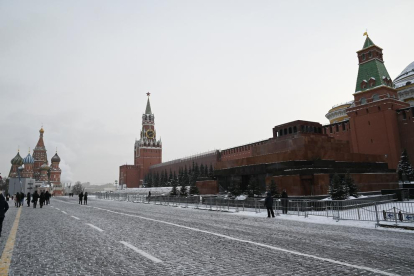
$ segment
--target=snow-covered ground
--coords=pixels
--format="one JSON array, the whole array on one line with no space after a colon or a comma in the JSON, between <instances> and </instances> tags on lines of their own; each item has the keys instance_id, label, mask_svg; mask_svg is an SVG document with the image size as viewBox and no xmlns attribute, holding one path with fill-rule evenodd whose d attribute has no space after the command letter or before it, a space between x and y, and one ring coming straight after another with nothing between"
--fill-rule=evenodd
<instances>
[{"instance_id":1,"label":"snow-covered ground","mask_svg":"<svg viewBox=\"0 0 414 276\"><path fill-rule=\"evenodd\" d=\"M346 226L363 228L368 229L377 229L381 230L390 231L406 232L414 234L414 231L410 230L401 229L395 228L390 228L376 227L376 223L372 221L365 221L343 220L335 220L331 217L317 216L309 216L305 218L304 216L290 215L280 214L274 218L277 220L284 220L297 221L309 223ZM259 213L258 213L248 211L232 212L228 214L236 215L253 217L262 218L267 218L267 210L263 210ZM383 222L382 220L381 224L388 224L392 225L396 223L388 222ZM414 223L410 224L407 223L398 225L403 225L410 226L414 227Z\"/></svg>"}]
</instances>

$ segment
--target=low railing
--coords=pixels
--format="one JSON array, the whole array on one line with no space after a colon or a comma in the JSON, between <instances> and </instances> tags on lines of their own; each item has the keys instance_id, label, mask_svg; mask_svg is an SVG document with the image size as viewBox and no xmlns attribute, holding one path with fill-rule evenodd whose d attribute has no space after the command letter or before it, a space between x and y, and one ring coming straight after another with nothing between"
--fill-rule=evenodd
<instances>
[{"instance_id":1,"label":"low railing","mask_svg":"<svg viewBox=\"0 0 414 276\"><path fill-rule=\"evenodd\" d=\"M414 222L414 202L404 202L396 201L398 197L394 194L390 195L343 201L321 200L279 199L274 199L274 208L276 215L283 213L290 215L294 215L308 217L309 215L331 217L336 220L353 220L382 222L405 223L409 223ZM243 211L260 213L267 210L264 206L264 199L260 198L248 198L245 200L240 200L210 196L156 196L152 197L136 194L130 194L108 193L106 194L97 194L97 198L102 199L125 201L137 203L151 204L187 208L204 209L213 211L238 212Z\"/></svg>"}]
</instances>

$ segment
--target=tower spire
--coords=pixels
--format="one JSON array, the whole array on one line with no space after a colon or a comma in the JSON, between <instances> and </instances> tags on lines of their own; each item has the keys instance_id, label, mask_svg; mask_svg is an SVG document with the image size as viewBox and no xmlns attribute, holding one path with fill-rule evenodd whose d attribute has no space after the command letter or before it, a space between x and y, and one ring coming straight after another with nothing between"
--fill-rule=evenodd
<instances>
[{"instance_id":1,"label":"tower spire","mask_svg":"<svg viewBox=\"0 0 414 276\"><path fill-rule=\"evenodd\" d=\"M146 114L152 114L150 103L149 97L150 95L150 93L148 92L146 93L148 97L147 102L145 113Z\"/></svg>"}]
</instances>

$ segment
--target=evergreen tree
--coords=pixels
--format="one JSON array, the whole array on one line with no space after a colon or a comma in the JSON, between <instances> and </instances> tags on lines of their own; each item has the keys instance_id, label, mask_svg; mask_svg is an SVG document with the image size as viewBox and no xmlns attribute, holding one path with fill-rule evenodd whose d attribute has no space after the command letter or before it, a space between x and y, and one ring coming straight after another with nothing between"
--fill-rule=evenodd
<instances>
[{"instance_id":1,"label":"evergreen tree","mask_svg":"<svg viewBox=\"0 0 414 276\"><path fill-rule=\"evenodd\" d=\"M146 187L150 188L153 187L153 177L152 173L149 173L146 184Z\"/></svg>"},{"instance_id":2,"label":"evergreen tree","mask_svg":"<svg viewBox=\"0 0 414 276\"><path fill-rule=\"evenodd\" d=\"M169 184L170 186L173 179L173 175L172 170L170 167L170 171L168 179Z\"/></svg>"},{"instance_id":3,"label":"evergreen tree","mask_svg":"<svg viewBox=\"0 0 414 276\"><path fill-rule=\"evenodd\" d=\"M206 164L204 167L204 175L205 177L209 177L208 167Z\"/></svg>"},{"instance_id":4,"label":"evergreen tree","mask_svg":"<svg viewBox=\"0 0 414 276\"><path fill-rule=\"evenodd\" d=\"M251 177L248 184L247 190L248 194L250 197L254 197L254 195L258 195L261 194L259 183L256 176L251 176Z\"/></svg>"},{"instance_id":5,"label":"evergreen tree","mask_svg":"<svg viewBox=\"0 0 414 276\"><path fill-rule=\"evenodd\" d=\"M209 171L208 177L209 176L212 180L214 176L214 170L212 164L210 164Z\"/></svg>"},{"instance_id":6,"label":"evergreen tree","mask_svg":"<svg viewBox=\"0 0 414 276\"><path fill-rule=\"evenodd\" d=\"M203 177L205 176L205 174L204 165L201 163L200 168L200 175L198 176Z\"/></svg>"},{"instance_id":7,"label":"evergreen tree","mask_svg":"<svg viewBox=\"0 0 414 276\"><path fill-rule=\"evenodd\" d=\"M231 194L237 197L238 196L241 194L240 182L235 178L233 176L230 181L230 184L228 189Z\"/></svg>"},{"instance_id":8,"label":"evergreen tree","mask_svg":"<svg viewBox=\"0 0 414 276\"><path fill-rule=\"evenodd\" d=\"M189 171L188 173L186 166L183 174L182 181L180 184L184 185L188 185L189 181Z\"/></svg>"},{"instance_id":9,"label":"evergreen tree","mask_svg":"<svg viewBox=\"0 0 414 276\"><path fill-rule=\"evenodd\" d=\"M270 184L269 191L270 191L272 196L275 197L279 197L279 193L278 188L276 182L272 179Z\"/></svg>"},{"instance_id":10,"label":"evergreen tree","mask_svg":"<svg viewBox=\"0 0 414 276\"><path fill-rule=\"evenodd\" d=\"M409 158L406 149L404 149L399 162L397 170L397 172L398 170L399 180L404 181L408 180L409 181L413 181L414 179L414 171L409 160Z\"/></svg>"},{"instance_id":11,"label":"evergreen tree","mask_svg":"<svg viewBox=\"0 0 414 276\"><path fill-rule=\"evenodd\" d=\"M164 182L162 183L162 187L168 187L168 174L166 168L164 171Z\"/></svg>"},{"instance_id":12,"label":"evergreen tree","mask_svg":"<svg viewBox=\"0 0 414 276\"><path fill-rule=\"evenodd\" d=\"M180 188L180 196L187 196L187 188L186 186L187 184L183 182Z\"/></svg>"},{"instance_id":13,"label":"evergreen tree","mask_svg":"<svg viewBox=\"0 0 414 276\"><path fill-rule=\"evenodd\" d=\"M348 195L347 187L346 186L344 182L339 175L335 173L332 178L329 188L329 195L331 196L332 200L342 200L347 199Z\"/></svg>"},{"instance_id":14,"label":"evergreen tree","mask_svg":"<svg viewBox=\"0 0 414 276\"><path fill-rule=\"evenodd\" d=\"M171 182L172 188L171 193L170 191L170 195L174 196L178 195L178 188L177 190L178 183L178 179L175 177L174 177Z\"/></svg>"},{"instance_id":15,"label":"evergreen tree","mask_svg":"<svg viewBox=\"0 0 414 276\"><path fill-rule=\"evenodd\" d=\"M159 187L160 185L160 176L159 172L157 172L154 179L154 184L153 182L154 187Z\"/></svg>"},{"instance_id":16,"label":"evergreen tree","mask_svg":"<svg viewBox=\"0 0 414 276\"><path fill-rule=\"evenodd\" d=\"M349 196L358 197L358 190L357 186L354 181L352 177L351 177L349 172L347 172L344 179L344 183L347 189L348 193Z\"/></svg>"},{"instance_id":17,"label":"evergreen tree","mask_svg":"<svg viewBox=\"0 0 414 276\"><path fill-rule=\"evenodd\" d=\"M191 196L192 195L199 194L199 190L197 186L196 187L197 175L195 173L191 176L190 181L190 188L189 192Z\"/></svg>"}]
</instances>

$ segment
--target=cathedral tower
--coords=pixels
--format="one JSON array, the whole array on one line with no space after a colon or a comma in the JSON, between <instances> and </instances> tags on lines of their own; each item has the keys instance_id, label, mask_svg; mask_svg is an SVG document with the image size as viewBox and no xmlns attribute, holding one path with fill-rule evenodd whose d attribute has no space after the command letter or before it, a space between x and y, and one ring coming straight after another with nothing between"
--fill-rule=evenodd
<instances>
[{"instance_id":1,"label":"cathedral tower","mask_svg":"<svg viewBox=\"0 0 414 276\"><path fill-rule=\"evenodd\" d=\"M398 163L401 149L397 116L396 110L410 106L408 104L398 100L397 90L396 90L384 64L382 49L373 43L366 33L367 37L364 44L363 49L357 52L359 63L359 67L355 92L354 95L354 103L346 110L346 114L350 117L351 141L352 152L361 153L383 155L386 159L390 168L395 169Z\"/></svg>"},{"instance_id":2,"label":"cathedral tower","mask_svg":"<svg viewBox=\"0 0 414 276\"><path fill-rule=\"evenodd\" d=\"M53 156L51 160L50 175L50 181L55 185L53 186L57 186L61 184L60 180L61 174L61 168L60 170L59 164L61 160L57 153L57 149L56 152L54 156Z\"/></svg>"},{"instance_id":3,"label":"cathedral tower","mask_svg":"<svg viewBox=\"0 0 414 276\"><path fill-rule=\"evenodd\" d=\"M33 178L34 174L33 165L34 167L34 159L31 155L29 149L29 152L27 156L23 159L24 167L24 169L22 173L22 177L27 178Z\"/></svg>"},{"instance_id":4,"label":"cathedral tower","mask_svg":"<svg viewBox=\"0 0 414 276\"><path fill-rule=\"evenodd\" d=\"M39 139L33 152L34 164L34 168L33 166L34 172L34 178L39 181L40 175L40 167L45 163L47 163L47 152L44 144L43 137L44 131L43 126L39 131L40 135Z\"/></svg>"}]
</instances>

